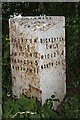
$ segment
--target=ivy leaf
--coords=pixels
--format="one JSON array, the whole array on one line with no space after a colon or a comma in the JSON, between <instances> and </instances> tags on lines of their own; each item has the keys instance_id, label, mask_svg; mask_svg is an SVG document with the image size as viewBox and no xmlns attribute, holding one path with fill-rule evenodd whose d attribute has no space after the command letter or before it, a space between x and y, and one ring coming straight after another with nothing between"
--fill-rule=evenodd
<instances>
[{"instance_id":1,"label":"ivy leaf","mask_svg":"<svg viewBox=\"0 0 80 120\"><path fill-rule=\"evenodd\" d=\"M15 103L13 107L13 114L14 114L18 112L20 112L21 106L19 104Z\"/></svg>"},{"instance_id":2,"label":"ivy leaf","mask_svg":"<svg viewBox=\"0 0 80 120\"><path fill-rule=\"evenodd\" d=\"M27 110L28 102L29 104L29 99L23 95L19 96L21 97L16 101L16 104L19 104L21 107L20 106L21 110L22 111Z\"/></svg>"},{"instance_id":3,"label":"ivy leaf","mask_svg":"<svg viewBox=\"0 0 80 120\"><path fill-rule=\"evenodd\" d=\"M70 107L69 103L65 103L64 108L65 112L69 111Z\"/></svg>"},{"instance_id":4,"label":"ivy leaf","mask_svg":"<svg viewBox=\"0 0 80 120\"><path fill-rule=\"evenodd\" d=\"M11 110L5 112L3 117L6 118L10 118L10 116L13 110L13 108L9 109Z\"/></svg>"},{"instance_id":5,"label":"ivy leaf","mask_svg":"<svg viewBox=\"0 0 80 120\"><path fill-rule=\"evenodd\" d=\"M43 114L43 118L50 118L50 115L48 111L44 111Z\"/></svg>"}]
</instances>

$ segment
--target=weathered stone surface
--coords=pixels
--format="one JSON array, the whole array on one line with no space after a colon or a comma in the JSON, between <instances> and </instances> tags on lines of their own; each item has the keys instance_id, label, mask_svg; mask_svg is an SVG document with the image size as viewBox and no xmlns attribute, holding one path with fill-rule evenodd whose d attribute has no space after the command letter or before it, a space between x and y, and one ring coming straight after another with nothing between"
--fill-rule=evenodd
<instances>
[{"instance_id":1,"label":"weathered stone surface","mask_svg":"<svg viewBox=\"0 0 80 120\"><path fill-rule=\"evenodd\" d=\"M36 16L32 17L29 16L25 17L18 17L10 18L9 20L10 40L10 50L11 60L12 80L13 85L12 87L13 95L15 95L19 97L19 95L23 93L24 94L28 96L32 96L36 97L44 103L46 99L52 97L50 96L54 94L60 101L62 101L66 93L66 72L65 51L65 27L64 29L65 23L65 18L62 16Z\"/></svg>"}]
</instances>

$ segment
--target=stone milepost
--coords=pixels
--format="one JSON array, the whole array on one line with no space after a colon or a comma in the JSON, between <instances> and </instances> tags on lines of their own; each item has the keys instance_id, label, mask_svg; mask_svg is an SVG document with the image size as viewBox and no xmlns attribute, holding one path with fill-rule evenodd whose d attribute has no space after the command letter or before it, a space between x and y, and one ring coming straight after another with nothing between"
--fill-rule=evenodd
<instances>
[{"instance_id":1,"label":"stone milepost","mask_svg":"<svg viewBox=\"0 0 80 120\"><path fill-rule=\"evenodd\" d=\"M65 17L61 16L29 16L25 17L19 16L21 17L18 16L11 18L10 17L9 22L10 50L11 63L12 79L12 88L13 96L17 96L19 99L20 94L24 94L29 97L35 97L42 102L42 105L45 101L45 100L51 97L51 95L55 95L56 98L59 98L60 102L64 99L66 92L66 63L65 45ZM56 106L58 105L57 101L55 104L54 102L54 106Z\"/></svg>"}]
</instances>

